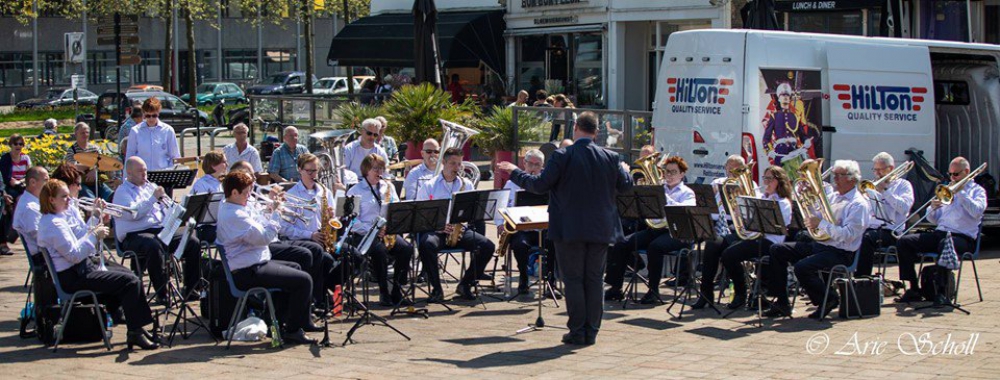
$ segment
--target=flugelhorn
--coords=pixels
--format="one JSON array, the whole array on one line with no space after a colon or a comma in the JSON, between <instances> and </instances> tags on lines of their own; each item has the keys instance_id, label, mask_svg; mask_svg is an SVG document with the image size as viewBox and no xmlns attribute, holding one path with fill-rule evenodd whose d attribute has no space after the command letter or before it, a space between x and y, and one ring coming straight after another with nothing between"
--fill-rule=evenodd
<instances>
[{"instance_id":1,"label":"flugelhorn","mask_svg":"<svg viewBox=\"0 0 1000 380\"><path fill-rule=\"evenodd\" d=\"M84 198L80 198L76 201L80 207L87 211L94 212L100 212L111 216L117 218L123 217L125 214L129 214L133 219L137 214L137 208L128 208L128 207L111 203L105 203L103 207L98 207L95 202L94 198L86 197Z\"/></svg>"},{"instance_id":2,"label":"flugelhorn","mask_svg":"<svg viewBox=\"0 0 1000 380\"><path fill-rule=\"evenodd\" d=\"M819 170L822 166L823 158L804 161L798 169L799 178L794 182L793 193L796 198L799 213L804 221L808 221L812 216L817 214L823 219L833 224L837 224L823 188L822 175ZM814 229L807 226L807 231L815 241L826 241L832 237L818 228Z\"/></svg>"},{"instance_id":3,"label":"flugelhorn","mask_svg":"<svg viewBox=\"0 0 1000 380\"><path fill-rule=\"evenodd\" d=\"M939 200L942 204L947 205L951 204L954 198L954 194L962 190L966 184L977 176L985 171L987 167L987 163L983 163L977 168L961 179L948 185L938 184L934 191L935 196L926 202L912 213L907 216L904 220L909 220L911 217L920 213L929 206L935 200ZM924 220L928 217L925 214L908 228L901 230L907 223L903 223L891 232L897 239L907 234Z\"/></svg>"}]
</instances>

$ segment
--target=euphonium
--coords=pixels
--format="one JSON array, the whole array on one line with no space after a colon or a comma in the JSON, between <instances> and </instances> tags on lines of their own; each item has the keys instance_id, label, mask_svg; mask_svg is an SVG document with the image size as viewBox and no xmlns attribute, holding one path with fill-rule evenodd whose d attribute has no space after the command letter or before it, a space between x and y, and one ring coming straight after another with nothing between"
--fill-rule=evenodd
<instances>
[{"instance_id":1,"label":"euphonium","mask_svg":"<svg viewBox=\"0 0 1000 380\"><path fill-rule=\"evenodd\" d=\"M798 206L798 210L803 220L808 221L814 214L818 214L821 218L833 224L837 223L825 194L822 183L822 176L819 169L822 167L823 159L822 158L804 162L798 169L798 174L799 178L795 182L793 192L796 198ZM828 234L818 229L812 229L807 226L807 230L811 237L816 241L825 241L831 238Z\"/></svg>"},{"instance_id":2,"label":"euphonium","mask_svg":"<svg viewBox=\"0 0 1000 380\"><path fill-rule=\"evenodd\" d=\"M452 224L453 228L452 233L448 235L445 243L447 247L455 247L458 243L461 238L463 231L462 224ZM462 177L457 175L456 179L461 182L460 188L459 190L460 192L465 190L465 182Z\"/></svg>"},{"instance_id":3,"label":"euphonium","mask_svg":"<svg viewBox=\"0 0 1000 380\"><path fill-rule=\"evenodd\" d=\"M743 223L737 201L738 197L743 196L756 197L756 190L750 173L750 169L754 163L751 160L749 163L743 166L735 168L730 171L731 178L727 178L723 183L721 200L727 204L732 216L732 220L735 232L740 239L745 240L753 240L760 237L760 233L747 231ZM730 187L734 185L738 188L731 193Z\"/></svg>"},{"instance_id":4,"label":"euphonium","mask_svg":"<svg viewBox=\"0 0 1000 380\"><path fill-rule=\"evenodd\" d=\"M337 231L342 227L342 223L337 219L328 204L326 192L330 190L321 184L316 183L319 188L320 202L320 232L324 237L323 245L327 252L333 252L336 250L337 238Z\"/></svg>"},{"instance_id":5,"label":"euphonium","mask_svg":"<svg viewBox=\"0 0 1000 380\"><path fill-rule=\"evenodd\" d=\"M638 185L662 185L663 181L662 173L658 165L660 161L661 153L655 152L647 156L638 159L632 163L638 168L630 170L630 175L634 178L638 175L642 176L636 181ZM645 222L650 228L657 229L662 229L667 227L667 223L665 219L646 219Z\"/></svg>"},{"instance_id":6,"label":"euphonium","mask_svg":"<svg viewBox=\"0 0 1000 380\"><path fill-rule=\"evenodd\" d=\"M392 235L386 234L383 238L383 242L387 250L391 250L395 246L396 240L396 235ZM393 186L391 182L385 181L386 189L383 196L384 203L388 204L392 203L392 197L391 186Z\"/></svg>"}]
</instances>

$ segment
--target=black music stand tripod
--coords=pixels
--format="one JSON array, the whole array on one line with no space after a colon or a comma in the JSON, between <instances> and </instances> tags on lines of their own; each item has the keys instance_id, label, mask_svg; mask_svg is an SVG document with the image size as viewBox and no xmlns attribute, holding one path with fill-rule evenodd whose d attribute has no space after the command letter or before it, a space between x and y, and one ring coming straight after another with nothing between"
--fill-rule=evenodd
<instances>
[{"instance_id":1,"label":"black music stand tripod","mask_svg":"<svg viewBox=\"0 0 1000 380\"><path fill-rule=\"evenodd\" d=\"M358 304L362 311L358 319L348 332L345 340L342 344L343 347L349 342L353 343L353 335L362 327L368 325L376 326L380 324L391 329L409 341L411 338L393 326L384 318L375 314L363 303L356 300L355 294L351 293L349 297L354 298L354 302ZM363 258L359 274L364 277L370 262L370 258L368 252L373 240L377 237L379 231L385 224L385 219L379 218L378 220L365 235L358 247L358 252ZM367 290L365 290L365 296L367 296Z\"/></svg>"},{"instance_id":2,"label":"black music stand tripod","mask_svg":"<svg viewBox=\"0 0 1000 380\"><path fill-rule=\"evenodd\" d=\"M465 223L468 227L475 223L495 220L497 209L497 201L494 193L509 193L509 190L484 190L482 191L476 191L462 192L454 194L452 200L452 207L449 213L449 224ZM475 275L471 285L480 304L486 309L486 305L482 298L483 294L479 285L478 274L478 256L480 252L470 252L471 256L470 265ZM504 299L491 295L486 295L497 300L502 300Z\"/></svg>"},{"instance_id":3,"label":"black music stand tripod","mask_svg":"<svg viewBox=\"0 0 1000 380\"><path fill-rule=\"evenodd\" d=\"M417 235L423 233L433 233L444 229L450 200L442 200L411 201L393 202L388 205L386 214L387 218L386 234L409 234L409 239L414 250L418 251L418 242ZM414 255L414 265L411 265L411 275L407 290L403 292L404 298L394 306L389 316L400 314L419 315L428 318L428 310L424 308L416 308L417 303L415 294L418 289L429 297L430 293L416 285L417 269L419 262L419 252ZM440 302L439 304L449 311L454 311L447 304ZM410 305L403 306L404 301L409 301ZM395 284L400 287L405 284Z\"/></svg>"},{"instance_id":4,"label":"black music stand tripod","mask_svg":"<svg viewBox=\"0 0 1000 380\"><path fill-rule=\"evenodd\" d=\"M175 337L180 327L180 334L183 339L187 339L200 329L208 330L208 326L189 304L189 298L200 289L207 289L210 283L202 277L196 286L187 290L186 294L179 294L179 306L168 340L168 346L172 346ZM185 204L186 210L182 218L187 221L185 235L179 245L187 241L188 237L196 231L195 226L207 222L209 214L208 210L212 202L213 193L188 196ZM172 255L171 264L176 268L178 259L176 255ZM187 327L188 322L196 326L194 330L189 331ZM214 340L219 341L213 335L209 334ZM172 291L177 291L175 287Z\"/></svg>"},{"instance_id":5,"label":"black music stand tripod","mask_svg":"<svg viewBox=\"0 0 1000 380\"><path fill-rule=\"evenodd\" d=\"M666 204L666 198L662 186L649 185L647 186L635 186L630 190L618 195L616 201L618 211L621 218L636 220L637 223L645 223L645 219L662 219L664 215L664 208ZM638 296L637 286L640 281L650 287L647 279L641 277L638 272L638 239L634 239L634 244L632 258L632 263L633 274L623 292L622 308L626 309L629 301L635 303Z\"/></svg>"},{"instance_id":6,"label":"black music stand tripod","mask_svg":"<svg viewBox=\"0 0 1000 380\"><path fill-rule=\"evenodd\" d=\"M763 248L764 235L778 235L783 236L787 234L786 226L777 201L742 196L737 198L737 206L739 210L740 217L746 231L759 233L762 235L757 238L758 248L757 273L752 292L754 296L756 305L757 323L758 327L763 327L763 304L766 297L761 289L762 275L762 259L765 255ZM727 318L739 309L734 309L722 317ZM748 302L746 308L750 309L753 304ZM744 279L731 279L735 281L744 281Z\"/></svg>"},{"instance_id":7,"label":"black music stand tripod","mask_svg":"<svg viewBox=\"0 0 1000 380\"><path fill-rule=\"evenodd\" d=\"M696 206L669 206L664 208L671 235L675 239L694 242L688 258L689 273L691 278L680 294L675 295L673 300L666 310L669 315L672 308L682 297L686 300L680 303L680 311L676 319L682 319L684 310L688 306L686 302L692 295L692 291L699 299L704 297L700 290L700 286L696 286L695 282L700 278L694 274L696 266L700 261L701 249L696 248L706 241L715 239L716 235L713 226L713 222L711 218L711 213L716 212L712 208ZM720 316L721 312L712 302L707 305L717 312Z\"/></svg>"}]
</instances>

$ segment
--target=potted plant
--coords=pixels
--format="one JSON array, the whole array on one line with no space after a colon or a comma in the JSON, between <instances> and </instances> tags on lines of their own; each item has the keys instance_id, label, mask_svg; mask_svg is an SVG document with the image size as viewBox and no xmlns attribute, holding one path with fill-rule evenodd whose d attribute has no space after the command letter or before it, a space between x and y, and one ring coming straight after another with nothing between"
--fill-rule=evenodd
<instances>
[{"instance_id":1,"label":"potted plant","mask_svg":"<svg viewBox=\"0 0 1000 380\"><path fill-rule=\"evenodd\" d=\"M396 129L393 133L397 140L407 142L406 159L419 159L423 140L441 135L440 119L462 123L466 121L475 114L467 104L452 105L450 94L428 83L422 83L417 85L404 85L392 93L392 97L384 103L383 110L387 119Z\"/></svg>"},{"instance_id":2,"label":"potted plant","mask_svg":"<svg viewBox=\"0 0 1000 380\"><path fill-rule=\"evenodd\" d=\"M496 163L504 161L513 162L514 153L518 148L514 135L516 130L523 131L533 129L544 121L534 113L518 113L517 125L515 125L513 111L510 107L493 106L487 115L481 118L478 123L481 133L473 137L480 148L485 154L492 156L494 168ZM503 188L509 176L504 173L494 170L494 188Z\"/></svg>"},{"instance_id":3,"label":"potted plant","mask_svg":"<svg viewBox=\"0 0 1000 380\"><path fill-rule=\"evenodd\" d=\"M357 102L347 102L340 105L334 110L334 114L341 122L344 128L349 128L360 129L361 122L367 119L376 117L382 114L382 109L377 106L355 103Z\"/></svg>"}]
</instances>

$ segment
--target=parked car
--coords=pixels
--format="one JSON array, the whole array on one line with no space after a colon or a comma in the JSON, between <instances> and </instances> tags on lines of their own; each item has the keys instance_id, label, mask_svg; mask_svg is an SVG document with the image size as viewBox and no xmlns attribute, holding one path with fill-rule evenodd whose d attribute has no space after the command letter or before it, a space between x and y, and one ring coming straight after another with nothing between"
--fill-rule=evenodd
<instances>
[{"instance_id":1,"label":"parked car","mask_svg":"<svg viewBox=\"0 0 1000 380\"><path fill-rule=\"evenodd\" d=\"M162 92L136 92L124 94L124 98L119 93L109 92L101 95L96 102L95 113L93 118L95 127L102 137L110 139L117 139L118 127L118 111L123 109L127 115L130 111L131 105L135 102L142 102L154 96L161 101L160 120L170 125L177 134L187 128L195 127L195 120L191 113L195 108L174 95ZM198 110L198 123L202 126L208 126L209 114ZM118 102L114 101L117 96Z\"/></svg>"},{"instance_id":2,"label":"parked car","mask_svg":"<svg viewBox=\"0 0 1000 380\"><path fill-rule=\"evenodd\" d=\"M347 94L349 89L347 79L347 77L324 77L314 84L313 93L316 94ZM353 84L355 93L359 92L361 87L360 79L357 77L353 77Z\"/></svg>"},{"instance_id":3,"label":"parked car","mask_svg":"<svg viewBox=\"0 0 1000 380\"><path fill-rule=\"evenodd\" d=\"M129 87L126 91L126 93L141 92L160 92L165 91L163 87L159 85L145 84L140 84L138 85L134 85Z\"/></svg>"},{"instance_id":4,"label":"parked car","mask_svg":"<svg viewBox=\"0 0 1000 380\"><path fill-rule=\"evenodd\" d=\"M293 94L304 93L305 76L305 72L281 72L268 77L260 84L250 87L247 91L248 94L257 95L270 95ZM318 80L314 75L309 80L314 83Z\"/></svg>"},{"instance_id":5,"label":"parked car","mask_svg":"<svg viewBox=\"0 0 1000 380\"><path fill-rule=\"evenodd\" d=\"M48 90L43 97L28 99L17 103L15 107L19 109L26 109L64 106L71 106L74 102L74 93L73 89L61 88L53 88ZM98 96L92 92L85 89L79 88L77 91L77 101L79 105L93 105L96 103Z\"/></svg>"},{"instance_id":6,"label":"parked car","mask_svg":"<svg viewBox=\"0 0 1000 380\"><path fill-rule=\"evenodd\" d=\"M234 83L220 82L214 82L212 83L203 83L196 88L197 96L197 106L217 104L224 100L228 104L241 104L247 102L244 92ZM191 103L189 94L182 94L181 99L187 102Z\"/></svg>"}]
</instances>

